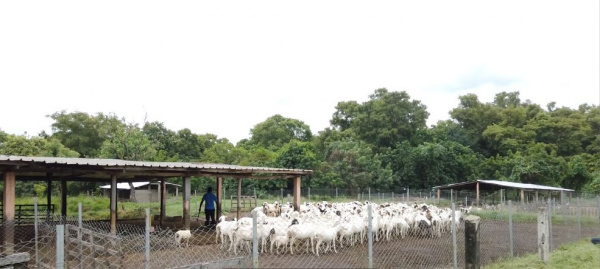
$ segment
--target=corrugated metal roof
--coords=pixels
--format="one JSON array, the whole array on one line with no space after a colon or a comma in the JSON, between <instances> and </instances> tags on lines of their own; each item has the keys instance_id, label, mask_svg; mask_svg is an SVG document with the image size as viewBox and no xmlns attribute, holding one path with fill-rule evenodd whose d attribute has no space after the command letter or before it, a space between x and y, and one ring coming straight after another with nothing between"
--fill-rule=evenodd
<instances>
[{"instance_id":1,"label":"corrugated metal roof","mask_svg":"<svg viewBox=\"0 0 600 269\"><path fill-rule=\"evenodd\" d=\"M294 169L280 168L260 167L242 166L225 164L203 163L175 162L159 162L137 161L132 161L113 159L99 159L77 158L51 157L36 157L22 156L0 155L0 161L13 161L30 162L50 164L77 165L112 167L137 167L160 168L185 168L198 169L235 170L242 170L256 172L263 172L267 173L272 172L289 172L312 173L312 170Z\"/></svg>"},{"instance_id":2,"label":"corrugated metal roof","mask_svg":"<svg viewBox=\"0 0 600 269\"><path fill-rule=\"evenodd\" d=\"M494 180L486 180L478 179L480 180L465 182L457 183L439 186L433 187L435 188L448 189L452 189L453 187L457 187L471 184L475 184L477 182L499 186L510 188L524 189L533 190L537 190L560 191L575 191L570 189L541 185L525 183L510 182L506 181Z\"/></svg>"}]
</instances>

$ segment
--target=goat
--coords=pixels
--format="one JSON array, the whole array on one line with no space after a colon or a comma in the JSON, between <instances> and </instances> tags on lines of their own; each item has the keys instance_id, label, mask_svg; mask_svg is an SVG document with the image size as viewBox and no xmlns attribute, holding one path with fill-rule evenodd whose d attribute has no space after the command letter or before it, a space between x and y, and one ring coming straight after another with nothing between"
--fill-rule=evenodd
<instances>
[{"instance_id":1,"label":"goat","mask_svg":"<svg viewBox=\"0 0 600 269\"><path fill-rule=\"evenodd\" d=\"M177 246L181 248L182 240L185 240L186 246L189 246L189 240L191 237L191 231L189 230L180 230L175 233L175 241Z\"/></svg>"}]
</instances>

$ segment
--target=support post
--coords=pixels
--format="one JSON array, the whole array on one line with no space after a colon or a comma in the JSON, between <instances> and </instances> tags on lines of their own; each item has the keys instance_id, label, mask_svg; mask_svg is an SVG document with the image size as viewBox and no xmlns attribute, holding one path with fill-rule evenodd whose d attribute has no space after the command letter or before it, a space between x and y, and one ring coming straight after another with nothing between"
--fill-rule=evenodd
<instances>
[{"instance_id":1,"label":"support post","mask_svg":"<svg viewBox=\"0 0 600 269\"><path fill-rule=\"evenodd\" d=\"M65 253L64 242L65 230L65 226L61 224L56 226L56 257L56 268L59 269L63 269L65 266Z\"/></svg>"},{"instance_id":2,"label":"support post","mask_svg":"<svg viewBox=\"0 0 600 269\"><path fill-rule=\"evenodd\" d=\"M146 220L145 227L146 225L145 234L145 269L149 269L150 267L150 208L146 208L145 210L146 216Z\"/></svg>"},{"instance_id":3,"label":"support post","mask_svg":"<svg viewBox=\"0 0 600 269\"><path fill-rule=\"evenodd\" d=\"M4 179L3 202L2 207L3 205L4 238L3 247L4 245L4 253L6 256L10 255L14 253L14 228L15 206L15 195L16 177L14 171L5 171L3 175Z\"/></svg>"},{"instance_id":4,"label":"support post","mask_svg":"<svg viewBox=\"0 0 600 269\"><path fill-rule=\"evenodd\" d=\"M165 219L166 213L166 198L167 194L166 187L166 181L165 179L161 179L160 184L160 207L159 224L162 228L163 224L163 220Z\"/></svg>"},{"instance_id":5,"label":"support post","mask_svg":"<svg viewBox=\"0 0 600 269\"><path fill-rule=\"evenodd\" d=\"M535 191L535 201L537 205L539 202L539 200L538 191Z\"/></svg>"},{"instance_id":6,"label":"support post","mask_svg":"<svg viewBox=\"0 0 600 269\"><path fill-rule=\"evenodd\" d=\"M191 186L191 181L189 176L184 176L183 179L183 189L184 187L183 194L183 225L184 229L189 230L190 228L190 208Z\"/></svg>"},{"instance_id":7,"label":"support post","mask_svg":"<svg viewBox=\"0 0 600 269\"><path fill-rule=\"evenodd\" d=\"M220 219L221 215L222 208L223 190L223 178L221 177L217 177L217 189L216 193L217 199L217 211L216 215L217 217L217 221Z\"/></svg>"},{"instance_id":8,"label":"support post","mask_svg":"<svg viewBox=\"0 0 600 269\"><path fill-rule=\"evenodd\" d=\"M513 230L512 211L512 201L510 200L508 201L509 219L509 240L510 256L513 257L514 257L514 247Z\"/></svg>"},{"instance_id":9,"label":"support post","mask_svg":"<svg viewBox=\"0 0 600 269\"><path fill-rule=\"evenodd\" d=\"M77 256L79 268L84 268L83 265L83 257L84 259L83 252L83 246L82 239L83 241L82 228L82 224L83 226L82 219L82 203L78 201L78 221L77 240L78 240L77 245L77 250L78 254Z\"/></svg>"},{"instance_id":10,"label":"support post","mask_svg":"<svg viewBox=\"0 0 600 269\"><path fill-rule=\"evenodd\" d=\"M437 190L437 198L439 204L440 197L441 195L441 191L439 187Z\"/></svg>"},{"instance_id":11,"label":"support post","mask_svg":"<svg viewBox=\"0 0 600 269\"><path fill-rule=\"evenodd\" d=\"M310 201L310 187L307 187L307 200Z\"/></svg>"},{"instance_id":12,"label":"support post","mask_svg":"<svg viewBox=\"0 0 600 269\"><path fill-rule=\"evenodd\" d=\"M525 196L524 189L521 189L520 192L520 196L521 204L524 204L525 202Z\"/></svg>"},{"instance_id":13,"label":"support post","mask_svg":"<svg viewBox=\"0 0 600 269\"><path fill-rule=\"evenodd\" d=\"M35 264L36 268L39 268L39 254L38 235L39 237L38 230L38 201L37 197L34 197L34 228L35 248Z\"/></svg>"},{"instance_id":14,"label":"support post","mask_svg":"<svg viewBox=\"0 0 600 269\"><path fill-rule=\"evenodd\" d=\"M240 201L242 192L242 179L240 178L238 178L237 195L237 212L236 216L238 220L241 218L241 205Z\"/></svg>"},{"instance_id":15,"label":"support post","mask_svg":"<svg viewBox=\"0 0 600 269\"><path fill-rule=\"evenodd\" d=\"M110 218L111 234L116 235L117 212L117 176L115 175L111 175L111 186L110 207Z\"/></svg>"},{"instance_id":16,"label":"support post","mask_svg":"<svg viewBox=\"0 0 600 269\"><path fill-rule=\"evenodd\" d=\"M577 215L578 231L578 235L579 235L578 239L581 239L582 237L581 220L581 213L580 200L581 199L577 198Z\"/></svg>"},{"instance_id":17,"label":"support post","mask_svg":"<svg viewBox=\"0 0 600 269\"><path fill-rule=\"evenodd\" d=\"M455 215L455 204L456 203L452 202L451 206L452 213L451 217L452 217L451 223L452 227L451 232L452 230L452 234L453 254L453 260L454 268L456 269L458 268L457 251L457 241L456 232L457 234L456 227L457 225Z\"/></svg>"},{"instance_id":18,"label":"support post","mask_svg":"<svg viewBox=\"0 0 600 269\"><path fill-rule=\"evenodd\" d=\"M257 212L253 210L252 213L252 252L253 268L259 268L258 257L258 246L257 225Z\"/></svg>"},{"instance_id":19,"label":"support post","mask_svg":"<svg viewBox=\"0 0 600 269\"><path fill-rule=\"evenodd\" d=\"M549 254L550 250L549 243L549 230L548 219L549 221L547 209L544 207L540 207L538 210L538 254L540 258L544 263L548 264L549 260Z\"/></svg>"},{"instance_id":20,"label":"support post","mask_svg":"<svg viewBox=\"0 0 600 269\"><path fill-rule=\"evenodd\" d=\"M477 181L476 186L476 206L479 207L480 205L480 183L481 182Z\"/></svg>"},{"instance_id":21,"label":"support post","mask_svg":"<svg viewBox=\"0 0 600 269\"><path fill-rule=\"evenodd\" d=\"M49 221L50 219L50 212L52 201L52 181L51 179L53 174L51 173L47 173L46 176L46 182L47 186L46 193L46 199L47 203L46 212L46 220Z\"/></svg>"},{"instance_id":22,"label":"support post","mask_svg":"<svg viewBox=\"0 0 600 269\"><path fill-rule=\"evenodd\" d=\"M470 215L465 218L465 268L470 269L476 269L480 268L480 221L480 217L474 215Z\"/></svg>"},{"instance_id":23,"label":"support post","mask_svg":"<svg viewBox=\"0 0 600 269\"><path fill-rule=\"evenodd\" d=\"M301 191L300 193L301 187L301 178L300 176L296 176L293 180L293 202L294 210L296 211L300 211L300 201Z\"/></svg>"},{"instance_id":24,"label":"support post","mask_svg":"<svg viewBox=\"0 0 600 269\"><path fill-rule=\"evenodd\" d=\"M64 222L66 220L67 212L67 183L66 179L62 179L61 182L61 218Z\"/></svg>"},{"instance_id":25,"label":"support post","mask_svg":"<svg viewBox=\"0 0 600 269\"><path fill-rule=\"evenodd\" d=\"M372 204L369 204L368 207L368 268L373 268L373 230L372 223L373 221Z\"/></svg>"}]
</instances>

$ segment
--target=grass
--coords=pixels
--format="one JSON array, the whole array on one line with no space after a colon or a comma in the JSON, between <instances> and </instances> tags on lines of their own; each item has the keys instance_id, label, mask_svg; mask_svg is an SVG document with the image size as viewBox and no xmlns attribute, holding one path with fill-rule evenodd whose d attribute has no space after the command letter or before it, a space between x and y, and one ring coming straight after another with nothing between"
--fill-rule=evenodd
<instances>
[{"instance_id":1,"label":"grass","mask_svg":"<svg viewBox=\"0 0 600 269\"><path fill-rule=\"evenodd\" d=\"M508 211L501 211L497 210L493 211L483 210L480 211L474 210L469 213L478 216L485 220L496 220L509 221L509 216ZM538 214L537 213L521 212L513 212L512 216L513 222L526 223L536 223ZM577 223L577 216L564 216L560 214L556 214L552 216L552 223L556 225L571 224ZM598 218L594 216L580 216L581 226L591 226L598 225Z\"/></svg>"},{"instance_id":2,"label":"grass","mask_svg":"<svg viewBox=\"0 0 600 269\"><path fill-rule=\"evenodd\" d=\"M539 258L537 254L532 254L522 257L499 261L484 267L488 269L538 268L541 269L558 268L600 268L600 247L592 244L588 238L571 244L562 246L550 254L550 261L548 265L544 264Z\"/></svg>"}]
</instances>

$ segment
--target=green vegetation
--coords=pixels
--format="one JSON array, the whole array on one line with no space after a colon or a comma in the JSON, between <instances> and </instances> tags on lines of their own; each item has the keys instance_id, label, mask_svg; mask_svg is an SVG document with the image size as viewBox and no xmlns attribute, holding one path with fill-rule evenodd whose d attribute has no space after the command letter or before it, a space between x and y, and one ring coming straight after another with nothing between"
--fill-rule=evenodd
<instances>
[{"instance_id":1,"label":"green vegetation","mask_svg":"<svg viewBox=\"0 0 600 269\"><path fill-rule=\"evenodd\" d=\"M537 254L532 254L522 257L500 261L485 266L486 269L500 269L531 268L547 269L554 268L558 269L561 268L569 269L574 268L600 268L600 247L591 244L589 238L572 244L562 246L550 254L550 261L548 265L541 262Z\"/></svg>"},{"instance_id":2,"label":"green vegetation","mask_svg":"<svg viewBox=\"0 0 600 269\"><path fill-rule=\"evenodd\" d=\"M50 134L43 132L36 136L13 135L0 131L0 154L38 156L53 156L158 161L188 161L308 169L313 170L315 174L302 180L303 187L322 188L339 188L351 193L368 188L400 192L403 188L428 189L434 186L483 178L566 187L581 192L600 193L600 134L600 106L581 104L578 108L558 107L553 102L543 106L529 100L521 101L518 92L499 92L492 102L481 102L476 94L458 95L458 105L449 112L449 119L430 126L425 126L429 113L425 104L413 99L405 92L395 92L382 88L374 91L365 102L341 101L336 106L328 127L314 134L302 120L274 115L255 125L250 131L250 137L234 144L213 134L197 134L188 129L168 130L162 122L145 122L141 125L129 123L124 119L112 114L73 112L60 111L48 116L52 121ZM273 190L291 189L292 183L288 180L247 180L243 182L243 189ZM17 196L44 195L44 183L18 181ZM68 182L68 194L74 196L98 192L97 184L87 182ZM214 178L192 177L192 189L202 190L216 182ZM236 182L226 179L224 188L236 189ZM59 195L59 188L53 186L53 195ZM176 184L181 179L168 179Z\"/></svg>"},{"instance_id":3,"label":"green vegetation","mask_svg":"<svg viewBox=\"0 0 600 269\"><path fill-rule=\"evenodd\" d=\"M485 220L501 220L507 222L509 218L509 215L507 210L490 211L486 210L480 211L473 211L469 213L478 216ZM533 223L537 222L537 213L519 212L513 212L512 217L514 223L518 222ZM552 222L554 225L573 224L577 224L577 216L563 216L559 214L552 216ZM594 216L580 216L581 226L598 226L598 218Z\"/></svg>"}]
</instances>

